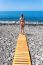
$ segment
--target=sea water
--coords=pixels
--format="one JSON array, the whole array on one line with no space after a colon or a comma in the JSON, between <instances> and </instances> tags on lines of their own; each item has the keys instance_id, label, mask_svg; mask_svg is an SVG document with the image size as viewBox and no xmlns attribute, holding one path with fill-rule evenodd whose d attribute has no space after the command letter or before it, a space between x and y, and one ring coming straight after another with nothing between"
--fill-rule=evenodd
<instances>
[{"instance_id":1,"label":"sea water","mask_svg":"<svg viewBox=\"0 0 43 65\"><path fill-rule=\"evenodd\" d=\"M43 22L43 11L0 11L0 22L3 21L18 21L21 16L21 14L23 14L26 21L38 22L36 21L41 22Z\"/></svg>"}]
</instances>

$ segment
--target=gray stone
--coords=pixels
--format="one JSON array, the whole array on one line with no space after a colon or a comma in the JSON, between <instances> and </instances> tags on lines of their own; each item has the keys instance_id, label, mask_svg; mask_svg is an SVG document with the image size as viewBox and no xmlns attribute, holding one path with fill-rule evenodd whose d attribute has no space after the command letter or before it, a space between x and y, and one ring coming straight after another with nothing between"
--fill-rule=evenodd
<instances>
[{"instance_id":1,"label":"gray stone","mask_svg":"<svg viewBox=\"0 0 43 65\"><path fill-rule=\"evenodd\" d=\"M20 32L20 28L19 25L3 25L1 26L0 27L0 65L12 65L13 56L15 51L17 41L19 30ZM32 61L32 65L43 65L43 26L42 25L38 26L40 25L36 26L38 25L34 26L31 25L27 26L29 25L25 25L25 32L27 36L28 42L28 44L30 51Z\"/></svg>"}]
</instances>

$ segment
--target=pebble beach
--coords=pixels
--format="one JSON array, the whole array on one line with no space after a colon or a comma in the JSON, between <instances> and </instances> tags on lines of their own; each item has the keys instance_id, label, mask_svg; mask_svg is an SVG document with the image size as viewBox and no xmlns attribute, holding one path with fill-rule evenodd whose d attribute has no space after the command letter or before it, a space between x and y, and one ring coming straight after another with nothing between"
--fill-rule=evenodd
<instances>
[{"instance_id":1,"label":"pebble beach","mask_svg":"<svg viewBox=\"0 0 43 65\"><path fill-rule=\"evenodd\" d=\"M13 56L15 51L17 41L20 30L20 26L15 24L13 25L9 25L11 24L6 25L2 24L4 25L0 25L0 65L12 65ZM26 34L28 42L28 46L30 50L31 57L32 61L32 65L43 65L43 25L27 25L29 24L25 25L25 30L24 30Z\"/></svg>"}]
</instances>

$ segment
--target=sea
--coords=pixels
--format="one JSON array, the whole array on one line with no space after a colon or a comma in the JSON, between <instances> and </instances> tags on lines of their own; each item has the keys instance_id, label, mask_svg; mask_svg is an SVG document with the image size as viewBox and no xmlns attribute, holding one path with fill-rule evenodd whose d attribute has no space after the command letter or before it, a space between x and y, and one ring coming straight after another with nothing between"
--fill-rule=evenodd
<instances>
[{"instance_id":1,"label":"sea","mask_svg":"<svg viewBox=\"0 0 43 65\"><path fill-rule=\"evenodd\" d=\"M5 22L9 21L13 22L11 21L19 21L19 19L23 13L25 20L29 22L30 21L35 22L39 21L37 22L43 22L43 11L0 11L0 24L3 20Z\"/></svg>"}]
</instances>

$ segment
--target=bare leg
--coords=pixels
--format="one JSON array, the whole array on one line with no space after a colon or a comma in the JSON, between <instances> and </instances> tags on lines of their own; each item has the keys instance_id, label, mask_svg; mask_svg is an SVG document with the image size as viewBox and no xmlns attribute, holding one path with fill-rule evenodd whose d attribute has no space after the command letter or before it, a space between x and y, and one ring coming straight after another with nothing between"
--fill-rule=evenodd
<instances>
[{"instance_id":1,"label":"bare leg","mask_svg":"<svg viewBox=\"0 0 43 65\"><path fill-rule=\"evenodd\" d=\"M21 26L20 31L23 35L24 33L24 27Z\"/></svg>"},{"instance_id":2,"label":"bare leg","mask_svg":"<svg viewBox=\"0 0 43 65\"><path fill-rule=\"evenodd\" d=\"M24 32L24 28L22 26L22 35Z\"/></svg>"},{"instance_id":3,"label":"bare leg","mask_svg":"<svg viewBox=\"0 0 43 65\"><path fill-rule=\"evenodd\" d=\"M21 24L20 26L20 33L22 33Z\"/></svg>"},{"instance_id":4,"label":"bare leg","mask_svg":"<svg viewBox=\"0 0 43 65\"><path fill-rule=\"evenodd\" d=\"M21 28L21 34L22 32L22 26Z\"/></svg>"}]
</instances>

